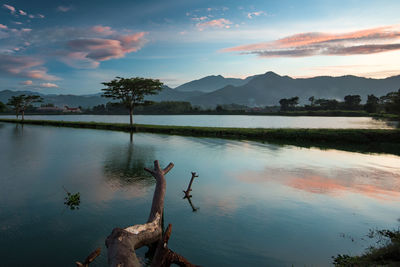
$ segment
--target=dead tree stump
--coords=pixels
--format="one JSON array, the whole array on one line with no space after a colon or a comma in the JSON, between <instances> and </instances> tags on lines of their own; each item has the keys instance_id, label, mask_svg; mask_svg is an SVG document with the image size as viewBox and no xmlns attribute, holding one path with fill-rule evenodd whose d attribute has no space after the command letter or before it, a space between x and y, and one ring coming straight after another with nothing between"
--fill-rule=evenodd
<instances>
[{"instance_id":1,"label":"dead tree stump","mask_svg":"<svg viewBox=\"0 0 400 267\"><path fill-rule=\"evenodd\" d=\"M106 246L108 249L108 262L109 266L118 267L116 266L131 267L140 266L140 263L136 255L135 250L145 245L149 245L159 240L162 236L162 227L161 223L163 214L165 191L166 193L166 184L165 175L174 167L173 163L170 163L166 168L161 169L157 159L154 163L154 169L151 170L146 168L144 169L148 172L156 179L156 185L149 217L147 223L142 225L136 225L125 228L115 228L106 240Z\"/></svg>"},{"instance_id":2,"label":"dead tree stump","mask_svg":"<svg viewBox=\"0 0 400 267\"><path fill-rule=\"evenodd\" d=\"M184 189L183 191L185 194L184 198L189 198L191 197L190 192L192 191L191 187L194 179L195 178L199 176L195 173L197 172L191 172L192 176L187 189L186 192Z\"/></svg>"},{"instance_id":3,"label":"dead tree stump","mask_svg":"<svg viewBox=\"0 0 400 267\"><path fill-rule=\"evenodd\" d=\"M171 234L171 224L163 236L162 229L162 223L166 185L165 175L174 167L172 162L166 168L161 169L156 159L153 170L145 168L156 180L156 185L149 217L147 223L142 225L136 225L125 228L115 228L106 240L106 245L108 249L108 265L114 267L137 267L141 265L136 255L135 250L143 246L157 243L157 247L155 253L151 266L169 266L174 263L180 266L192 267L195 266L180 255L170 250L167 246L168 240Z\"/></svg>"}]
</instances>

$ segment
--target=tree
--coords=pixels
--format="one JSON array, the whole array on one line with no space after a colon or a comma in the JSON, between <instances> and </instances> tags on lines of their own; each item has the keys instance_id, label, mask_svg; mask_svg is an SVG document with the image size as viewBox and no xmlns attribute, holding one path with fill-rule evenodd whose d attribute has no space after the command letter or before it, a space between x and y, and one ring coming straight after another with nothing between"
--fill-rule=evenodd
<instances>
[{"instance_id":1,"label":"tree","mask_svg":"<svg viewBox=\"0 0 400 267\"><path fill-rule=\"evenodd\" d=\"M336 110L339 106L339 102L337 100L333 99L316 99L314 103L315 103L320 110Z\"/></svg>"},{"instance_id":2,"label":"tree","mask_svg":"<svg viewBox=\"0 0 400 267\"><path fill-rule=\"evenodd\" d=\"M21 95L17 96L12 96L8 101L7 105L12 106L16 113L16 114L17 119L20 112L22 115L22 122L24 119L24 114L26 109L31 106L32 103L42 102L44 100L38 95Z\"/></svg>"},{"instance_id":3,"label":"tree","mask_svg":"<svg viewBox=\"0 0 400 267\"><path fill-rule=\"evenodd\" d=\"M0 101L0 112L5 112L7 110L7 106L3 103Z\"/></svg>"},{"instance_id":4,"label":"tree","mask_svg":"<svg viewBox=\"0 0 400 267\"><path fill-rule=\"evenodd\" d=\"M310 98L308 99L311 103L312 108L314 105L315 97L314 96L310 96L312 97L308 97Z\"/></svg>"},{"instance_id":5,"label":"tree","mask_svg":"<svg viewBox=\"0 0 400 267\"><path fill-rule=\"evenodd\" d=\"M295 97L293 97L289 99L289 104L292 109L294 109L299 103L299 97L297 96Z\"/></svg>"},{"instance_id":6,"label":"tree","mask_svg":"<svg viewBox=\"0 0 400 267\"><path fill-rule=\"evenodd\" d=\"M133 111L135 106L145 104L144 99L145 95L153 95L158 93L162 88L163 83L158 80L154 79L148 79L139 77L131 78L127 78L117 77L109 82L102 82L103 86L104 85L108 87L101 90L105 92L103 93L102 97L110 98L118 100L125 106L129 109L130 121L130 126L133 127Z\"/></svg>"},{"instance_id":7,"label":"tree","mask_svg":"<svg viewBox=\"0 0 400 267\"><path fill-rule=\"evenodd\" d=\"M384 107L385 111L389 113L398 114L400 114L400 89L396 92L391 92L384 96L380 97L380 101Z\"/></svg>"},{"instance_id":8,"label":"tree","mask_svg":"<svg viewBox=\"0 0 400 267\"><path fill-rule=\"evenodd\" d=\"M298 105L299 97L296 96L288 99L284 98L285 99L280 99L279 104L280 102L281 107L281 111L285 111L294 110L296 105Z\"/></svg>"},{"instance_id":9,"label":"tree","mask_svg":"<svg viewBox=\"0 0 400 267\"><path fill-rule=\"evenodd\" d=\"M352 110L356 109L360 107L361 98L360 95L348 95L344 97L345 102L344 103L346 108Z\"/></svg>"},{"instance_id":10,"label":"tree","mask_svg":"<svg viewBox=\"0 0 400 267\"><path fill-rule=\"evenodd\" d=\"M217 105L215 110L217 110L215 111L219 113L224 111L224 107L223 109L222 105Z\"/></svg>"},{"instance_id":11,"label":"tree","mask_svg":"<svg viewBox=\"0 0 400 267\"><path fill-rule=\"evenodd\" d=\"M364 108L369 113L376 113L378 109L379 105L379 98L371 94L372 95L368 95L368 98Z\"/></svg>"}]
</instances>

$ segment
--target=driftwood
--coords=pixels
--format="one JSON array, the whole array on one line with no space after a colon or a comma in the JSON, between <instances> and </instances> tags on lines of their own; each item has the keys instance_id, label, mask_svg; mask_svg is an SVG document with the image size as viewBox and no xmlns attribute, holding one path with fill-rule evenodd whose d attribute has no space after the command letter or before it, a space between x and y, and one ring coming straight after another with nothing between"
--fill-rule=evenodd
<instances>
[{"instance_id":1,"label":"driftwood","mask_svg":"<svg viewBox=\"0 0 400 267\"><path fill-rule=\"evenodd\" d=\"M90 263L94 261L97 256L98 258L99 254L100 256L101 250L102 249L98 248L90 254L89 255L85 260L83 263L79 262L76 262L77 267L88 267Z\"/></svg>"},{"instance_id":2,"label":"driftwood","mask_svg":"<svg viewBox=\"0 0 400 267\"><path fill-rule=\"evenodd\" d=\"M115 228L106 240L106 246L108 249L108 262L109 266L119 266L128 267L139 266L141 265L136 255L135 250L145 245L149 245L159 240L162 236L162 223L161 225L164 205L164 199L166 188L166 181L164 175L168 173L173 167L173 163L170 163L165 169L161 169L157 159L154 163L154 169L152 170L145 168L145 170L151 174L156 180L156 185L149 217L147 223L142 225L136 225L128 227L124 229L120 228Z\"/></svg>"},{"instance_id":3,"label":"driftwood","mask_svg":"<svg viewBox=\"0 0 400 267\"><path fill-rule=\"evenodd\" d=\"M149 217L147 223L142 225L136 225L125 228L115 228L106 240L106 245L108 249L108 262L109 266L117 267L135 267L141 265L136 255L135 250L146 245L151 247L153 244L157 244L151 266L169 266L173 263L183 266L191 267L196 266L189 263L185 258L168 249L166 245L171 234L171 224L163 235L162 230L162 223L166 185L165 175L174 167L172 162L166 168L161 169L157 159L152 170L145 168L156 180L156 185Z\"/></svg>"},{"instance_id":4,"label":"driftwood","mask_svg":"<svg viewBox=\"0 0 400 267\"><path fill-rule=\"evenodd\" d=\"M197 172L191 172L192 176L187 189L186 192L184 189L183 191L185 194L184 198L188 198L193 197L190 194L191 190L192 191L191 187L194 179L195 178L199 176L195 173Z\"/></svg>"}]
</instances>

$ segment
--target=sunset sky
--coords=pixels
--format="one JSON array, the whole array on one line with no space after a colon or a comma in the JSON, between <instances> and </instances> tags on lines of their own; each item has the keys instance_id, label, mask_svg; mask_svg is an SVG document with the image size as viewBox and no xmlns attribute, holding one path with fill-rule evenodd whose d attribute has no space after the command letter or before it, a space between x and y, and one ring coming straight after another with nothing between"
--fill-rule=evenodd
<instances>
[{"instance_id":1,"label":"sunset sky","mask_svg":"<svg viewBox=\"0 0 400 267\"><path fill-rule=\"evenodd\" d=\"M172 88L188 81L210 75L241 78L270 71L294 77L308 77L322 75L337 76L351 74L360 76L381 78L400 74L400 1L370 1L366 0L328 1L189 1L185 0L161 1L102 0L90 1L52 1L38 0L1 1L0 14L0 89L25 90L61 94L89 94L99 92L102 87L101 82L109 80L116 76L130 77L137 76L157 78Z\"/></svg>"}]
</instances>

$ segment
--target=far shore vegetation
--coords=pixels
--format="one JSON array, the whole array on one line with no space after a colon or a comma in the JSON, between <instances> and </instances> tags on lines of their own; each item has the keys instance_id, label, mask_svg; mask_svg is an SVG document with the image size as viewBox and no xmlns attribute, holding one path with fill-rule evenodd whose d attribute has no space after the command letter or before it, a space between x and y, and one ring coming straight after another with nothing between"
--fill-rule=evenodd
<instances>
[{"instance_id":1,"label":"far shore vegetation","mask_svg":"<svg viewBox=\"0 0 400 267\"><path fill-rule=\"evenodd\" d=\"M142 98L133 104L131 110L129 99L114 98L122 102L117 102L111 101L106 104L97 105L92 107L76 107L79 112L73 113L70 112L71 109L64 109L56 107L51 103L44 103L39 106L30 105L25 107L25 114L36 115L84 114L105 115L123 115L130 114L157 115L269 115L292 116L333 116L356 117L372 117L392 119L398 119L400 115L400 90L380 97L370 94L363 105L360 95L346 95L342 102L335 99L316 99L311 96L308 100L309 104L299 105L299 97L284 98L279 101L279 106L252 107L236 104L222 105L218 105L214 108L206 108L194 105L189 102L181 101L170 101L154 102L146 101ZM12 106L8 106L0 102L0 114L16 114L16 109ZM155 94L161 85L157 85L157 89L150 94ZM142 92L141 97L150 93Z\"/></svg>"}]
</instances>

